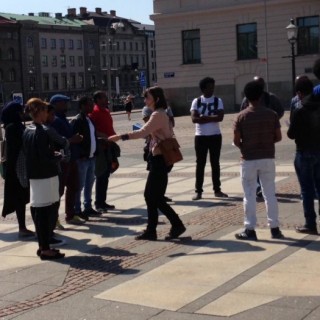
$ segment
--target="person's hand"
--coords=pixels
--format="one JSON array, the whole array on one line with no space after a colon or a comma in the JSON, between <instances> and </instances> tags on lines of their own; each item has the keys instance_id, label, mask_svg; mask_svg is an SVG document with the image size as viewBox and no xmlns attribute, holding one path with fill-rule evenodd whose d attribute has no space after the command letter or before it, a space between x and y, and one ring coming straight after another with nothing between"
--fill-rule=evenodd
<instances>
[{"instance_id":1,"label":"person's hand","mask_svg":"<svg viewBox=\"0 0 320 320\"><path fill-rule=\"evenodd\" d=\"M83 136L79 134L76 134L72 136L69 140L70 143L73 144L77 144L82 142L83 138Z\"/></svg>"},{"instance_id":2,"label":"person's hand","mask_svg":"<svg viewBox=\"0 0 320 320\"><path fill-rule=\"evenodd\" d=\"M120 140L120 136L116 135L114 135L109 137L108 136L108 141L116 142Z\"/></svg>"}]
</instances>

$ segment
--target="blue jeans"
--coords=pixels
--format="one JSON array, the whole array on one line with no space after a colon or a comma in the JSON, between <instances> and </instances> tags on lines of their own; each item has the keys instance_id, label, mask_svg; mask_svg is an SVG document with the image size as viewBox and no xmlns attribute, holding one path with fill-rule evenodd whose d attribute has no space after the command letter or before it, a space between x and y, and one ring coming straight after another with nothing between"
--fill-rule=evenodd
<instances>
[{"instance_id":1,"label":"blue jeans","mask_svg":"<svg viewBox=\"0 0 320 320\"><path fill-rule=\"evenodd\" d=\"M95 179L95 157L87 159L81 159L77 160L78 171L79 183L79 190L76 195L75 208L76 213L81 213L81 193L84 189L84 209L89 209L92 207L91 204L92 199L91 198L92 194L92 190Z\"/></svg>"},{"instance_id":2,"label":"blue jeans","mask_svg":"<svg viewBox=\"0 0 320 320\"><path fill-rule=\"evenodd\" d=\"M295 168L300 185L305 219L305 226L309 228L316 228L316 213L314 207L315 190L320 195L320 152L307 152L297 151L294 163Z\"/></svg>"}]
</instances>

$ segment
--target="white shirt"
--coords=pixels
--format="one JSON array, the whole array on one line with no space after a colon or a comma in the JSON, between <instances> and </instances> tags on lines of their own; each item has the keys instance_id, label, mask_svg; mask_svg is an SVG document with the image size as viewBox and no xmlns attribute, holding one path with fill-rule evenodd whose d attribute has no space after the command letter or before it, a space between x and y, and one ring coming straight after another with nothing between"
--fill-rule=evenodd
<instances>
[{"instance_id":1,"label":"white shirt","mask_svg":"<svg viewBox=\"0 0 320 320\"><path fill-rule=\"evenodd\" d=\"M86 118L87 120L89 125L90 131L90 136L91 142L90 147L91 145L90 152L89 158L91 158L93 157L96 150L96 142L95 133L95 129L91 121L87 116Z\"/></svg>"},{"instance_id":2,"label":"white shirt","mask_svg":"<svg viewBox=\"0 0 320 320\"><path fill-rule=\"evenodd\" d=\"M198 106L198 98L195 98L192 103L190 111L191 112L195 110L200 114L198 115L202 114L206 116L214 115L214 96L213 96L209 98L205 98L202 94L201 99L201 105L199 109ZM217 135L221 134L219 123L220 122L210 122L208 123L201 124L197 123L195 125L195 135L198 136L204 136ZM222 100L218 97L218 110L223 110L224 108Z\"/></svg>"}]
</instances>

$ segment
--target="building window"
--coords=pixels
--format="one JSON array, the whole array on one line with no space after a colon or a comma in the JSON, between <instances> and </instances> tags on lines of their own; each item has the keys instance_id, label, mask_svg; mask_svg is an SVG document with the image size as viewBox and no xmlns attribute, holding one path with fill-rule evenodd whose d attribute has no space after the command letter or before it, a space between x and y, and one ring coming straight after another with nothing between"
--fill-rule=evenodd
<instances>
[{"instance_id":1,"label":"building window","mask_svg":"<svg viewBox=\"0 0 320 320\"><path fill-rule=\"evenodd\" d=\"M150 43L150 47L153 48L154 46L154 40L151 40Z\"/></svg>"},{"instance_id":2,"label":"building window","mask_svg":"<svg viewBox=\"0 0 320 320\"><path fill-rule=\"evenodd\" d=\"M29 48L33 48L33 38L30 36L28 36L27 39L27 47Z\"/></svg>"},{"instance_id":3,"label":"building window","mask_svg":"<svg viewBox=\"0 0 320 320\"><path fill-rule=\"evenodd\" d=\"M50 45L51 49L56 49L57 47L57 43L56 39L50 39Z\"/></svg>"},{"instance_id":4,"label":"building window","mask_svg":"<svg viewBox=\"0 0 320 320\"><path fill-rule=\"evenodd\" d=\"M73 56L69 56L69 58L70 66L73 67L75 66L75 57Z\"/></svg>"},{"instance_id":5,"label":"building window","mask_svg":"<svg viewBox=\"0 0 320 320\"><path fill-rule=\"evenodd\" d=\"M70 39L68 40L69 46L68 45L69 49L74 49L74 43L73 39Z\"/></svg>"},{"instance_id":6,"label":"building window","mask_svg":"<svg viewBox=\"0 0 320 320\"><path fill-rule=\"evenodd\" d=\"M35 90L36 82L36 78L32 76L32 77L29 78L29 88L31 92Z\"/></svg>"},{"instance_id":7,"label":"building window","mask_svg":"<svg viewBox=\"0 0 320 320\"><path fill-rule=\"evenodd\" d=\"M48 66L48 56L44 55L42 55L42 66Z\"/></svg>"},{"instance_id":8,"label":"building window","mask_svg":"<svg viewBox=\"0 0 320 320\"><path fill-rule=\"evenodd\" d=\"M121 57L119 56L117 56L117 67L120 67L121 65Z\"/></svg>"},{"instance_id":9,"label":"building window","mask_svg":"<svg viewBox=\"0 0 320 320\"><path fill-rule=\"evenodd\" d=\"M43 89L45 90L49 90L49 76L47 75L43 75Z\"/></svg>"},{"instance_id":10,"label":"building window","mask_svg":"<svg viewBox=\"0 0 320 320\"><path fill-rule=\"evenodd\" d=\"M96 79L95 75L92 75L91 78L90 83L91 87L96 87Z\"/></svg>"},{"instance_id":11,"label":"building window","mask_svg":"<svg viewBox=\"0 0 320 320\"><path fill-rule=\"evenodd\" d=\"M82 40L77 40L77 49L82 49Z\"/></svg>"},{"instance_id":12,"label":"building window","mask_svg":"<svg viewBox=\"0 0 320 320\"><path fill-rule=\"evenodd\" d=\"M82 56L78 56L78 64L79 66L83 66L83 57Z\"/></svg>"},{"instance_id":13,"label":"building window","mask_svg":"<svg viewBox=\"0 0 320 320\"><path fill-rule=\"evenodd\" d=\"M127 47L126 42L123 42L123 50L126 50Z\"/></svg>"},{"instance_id":14,"label":"building window","mask_svg":"<svg viewBox=\"0 0 320 320\"><path fill-rule=\"evenodd\" d=\"M90 49L94 49L94 44L92 40L89 40L88 43L88 48Z\"/></svg>"},{"instance_id":15,"label":"building window","mask_svg":"<svg viewBox=\"0 0 320 320\"><path fill-rule=\"evenodd\" d=\"M102 68L106 68L107 66L107 58L105 54L103 55L102 56Z\"/></svg>"},{"instance_id":16,"label":"building window","mask_svg":"<svg viewBox=\"0 0 320 320\"><path fill-rule=\"evenodd\" d=\"M52 86L54 90L58 90L59 88L58 75L52 75Z\"/></svg>"},{"instance_id":17,"label":"building window","mask_svg":"<svg viewBox=\"0 0 320 320\"><path fill-rule=\"evenodd\" d=\"M118 42L116 42L116 49L119 50L120 50L120 43Z\"/></svg>"},{"instance_id":18,"label":"building window","mask_svg":"<svg viewBox=\"0 0 320 320\"><path fill-rule=\"evenodd\" d=\"M1 81L5 80L3 78L3 71L4 70L0 69L0 81Z\"/></svg>"},{"instance_id":19,"label":"building window","mask_svg":"<svg viewBox=\"0 0 320 320\"><path fill-rule=\"evenodd\" d=\"M8 51L8 59L12 61L15 59L15 55L13 47L12 49L11 47Z\"/></svg>"},{"instance_id":20,"label":"building window","mask_svg":"<svg viewBox=\"0 0 320 320\"><path fill-rule=\"evenodd\" d=\"M84 88L84 75L83 74L79 74L78 76L78 80L79 88Z\"/></svg>"},{"instance_id":21,"label":"building window","mask_svg":"<svg viewBox=\"0 0 320 320\"><path fill-rule=\"evenodd\" d=\"M315 54L319 53L319 41L320 43L319 36L320 38L319 29L319 16L311 16L309 17L303 17L297 19L298 33L298 45L297 43L298 54Z\"/></svg>"},{"instance_id":22,"label":"building window","mask_svg":"<svg viewBox=\"0 0 320 320\"><path fill-rule=\"evenodd\" d=\"M146 65L145 60L145 56L141 56L142 60L142 66L144 69Z\"/></svg>"},{"instance_id":23,"label":"building window","mask_svg":"<svg viewBox=\"0 0 320 320\"><path fill-rule=\"evenodd\" d=\"M57 56L52 56L52 65L53 67L57 67Z\"/></svg>"},{"instance_id":24,"label":"building window","mask_svg":"<svg viewBox=\"0 0 320 320\"><path fill-rule=\"evenodd\" d=\"M70 74L70 85L71 89L75 89L76 87L76 77L73 73L71 76Z\"/></svg>"},{"instance_id":25,"label":"building window","mask_svg":"<svg viewBox=\"0 0 320 320\"><path fill-rule=\"evenodd\" d=\"M198 30L194 30L182 31L183 51L183 63L186 64L194 64L201 63L200 38L200 30L196 29Z\"/></svg>"},{"instance_id":26,"label":"building window","mask_svg":"<svg viewBox=\"0 0 320 320\"><path fill-rule=\"evenodd\" d=\"M63 39L59 39L59 45L60 49L64 49L65 47L65 40Z\"/></svg>"},{"instance_id":27,"label":"building window","mask_svg":"<svg viewBox=\"0 0 320 320\"><path fill-rule=\"evenodd\" d=\"M16 81L16 73L14 69L11 69L9 72L9 81L12 82Z\"/></svg>"},{"instance_id":28,"label":"building window","mask_svg":"<svg viewBox=\"0 0 320 320\"><path fill-rule=\"evenodd\" d=\"M139 49L139 45L137 41L135 44L135 50L138 51Z\"/></svg>"},{"instance_id":29,"label":"building window","mask_svg":"<svg viewBox=\"0 0 320 320\"><path fill-rule=\"evenodd\" d=\"M238 60L240 60L257 59L258 55L257 48L257 24L255 23L251 23L249 24L245 24L237 25L237 56Z\"/></svg>"},{"instance_id":30,"label":"building window","mask_svg":"<svg viewBox=\"0 0 320 320\"><path fill-rule=\"evenodd\" d=\"M61 81L62 89L67 89L68 83L67 79L67 75L66 74L62 74L61 77Z\"/></svg>"},{"instance_id":31,"label":"building window","mask_svg":"<svg viewBox=\"0 0 320 320\"><path fill-rule=\"evenodd\" d=\"M45 38L41 38L41 47L42 49L47 48L47 39Z\"/></svg>"},{"instance_id":32,"label":"building window","mask_svg":"<svg viewBox=\"0 0 320 320\"><path fill-rule=\"evenodd\" d=\"M60 55L60 64L62 68L65 68L66 66L66 56L64 55Z\"/></svg>"},{"instance_id":33,"label":"building window","mask_svg":"<svg viewBox=\"0 0 320 320\"><path fill-rule=\"evenodd\" d=\"M145 49L144 43L141 43L141 50L144 51Z\"/></svg>"},{"instance_id":34,"label":"building window","mask_svg":"<svg viewBox=\"0 0 320 320\"><path fill-rule=\"evenodd\" d=\"M2 60L2 49L0 47L0 60Z\"/></svg>"},{"instance_id":35,"label":"building window","mask_svg":"<svg viewBox=\"0 0 320 320\"><path fill-rule=\"evenodd\" d=\"M130 42L130 51L134 50L133 49L133 44L134 43Z\"/></svg>"},{"instance_id":36,"label":"building window","mask_svg":"<svg viewBox=\"0 0 320 320\"><path fill-rule=\"evenodd\" d=\"M29 55L28 58L28 66L30 67L34 67L34 61L35 63L34 56L33 55Z\"/></svg>"},{"instance_id":37,"label":"building window","mask_svg":"<svg viewBox=\"0 0 320 320\"><path fill-rule=\"evenodd\" d=\"M127 55L123 55L124 66L125 65L127 65Z\"/></svg>"}]
</instances>

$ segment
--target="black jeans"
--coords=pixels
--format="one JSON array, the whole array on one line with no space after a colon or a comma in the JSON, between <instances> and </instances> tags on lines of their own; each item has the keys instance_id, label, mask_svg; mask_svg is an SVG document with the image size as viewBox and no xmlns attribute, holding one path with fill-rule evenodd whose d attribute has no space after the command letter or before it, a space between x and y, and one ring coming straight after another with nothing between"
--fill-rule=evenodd
<instances>
[{"instance_id":1,"label":"black jeans","mask_svg":"<svg viewBox=\"0 0 320 320\"><path fill-rule=\"evenodd\" d=\"M109 179L111 171L111 164L109 164L106 170L100 175L96 177L96 193L95 198L96 196L95 203L96 208L103 207L106 202Z\"/></svg>"},{"instance_id":2,"label":"black jeans","mask_svg":"<svg viewBox=\"0 0 320 320\"><path fill-rule=\"evenodd\" d=\"M196 163L196 175L195 192L202 194L203 190L204 175L206 162L208 151L210 156L211 169L213 188L214 192L221 192L220 171L220 155L222 143L222 135L212 135L210 136L195 136L195 141Z\"/></svg>"},{"instance_id":3,"label":"black jeans","mask_svg":"<svg viewBox=\"0 0 320 320\"><path fill-rule=\"evenodd\" d=\"M38 239L39 248L43 250L50 250L50 242L52 235L52 225L54 220L53 217L55 217L56 222L57 207L57 203L49 206L43 207L31 207L31 213L34 220L35 227Z\"/></svg>"},{"instance_id":4,"label":"black jeans","mask_svg":"<svg viewBox=\"0 0 320 320\"><path fill-rule=\"evenodd\" d=\"M146 184L144 194L145 199L147 206L148 215L148 219L147 232L155 232L158 222L158 209L167 217L171 224L173 228L182 226L182 222L177 214L165 200L164 197L168 182L168 168L165 163L163 157L160 155L149 157L148 163L149 173Z\"/></svg>"}]
</instances>

